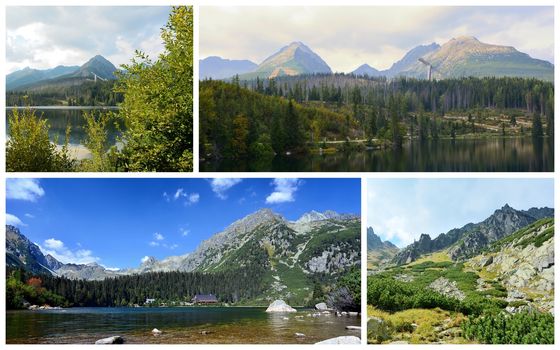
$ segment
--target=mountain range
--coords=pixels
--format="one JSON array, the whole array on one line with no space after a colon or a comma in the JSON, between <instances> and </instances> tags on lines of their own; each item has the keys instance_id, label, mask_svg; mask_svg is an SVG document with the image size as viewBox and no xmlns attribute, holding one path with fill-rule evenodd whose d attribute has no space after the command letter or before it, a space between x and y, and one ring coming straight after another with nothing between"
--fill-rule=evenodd
<instances>
[{"instance_id":1,"label":"mountain range","mask_svg":"<svg viewBox=\"0 0 560 350\"><path fill-rule=\"evenodd\" d=\"M546 61L532 58L510 46L503 46L484 43L471 36L465 36L452 39L442 45L436 43L415 46L387 70L379 70L365 63L349 74L366 75L372 77L383 76L389 78L393 78L402 76L423 79L427 78L428 67L418 59L422 58L432 66L432 76L437 79L462 77L466 76L483 77L491 76L502 77L531 77L552 82L554 74L554 65ZM281 76L288 76L319 73L332 73L331 69L325 61L302 42L293 42L278 51L256 66L246 63L242 65L238 62L250 62L248 61L233 61L222 59L218 57L210 57L200 61L201 71L200 78L225 79L237 75L243 80L270 78Z\"/></svg>"},{"instance_id":2,"label":"mountain range","mask_svg":"<svg viewBox=\"0 0 560 350\"><path fill-rule=\"evenodd\" d=\"M45 86L64 85L76 85L88 80L95 80L94 74L103 80L111 80L116 78L114 73L118 70L113 64L101 55L96 55L81 66L58 66L54 68L41 70L27 67L9 74L6 77L6 90L36 90Z\"/></svg>"},{"instance_id":3,"label":"mountain range","mask_svg":"<svg viewBox=\"0 0 560 350\"><path fill-rule=\"evenodd\" d=\"M360 217L349 214L340 214L330 211L321 213L314 211L305 214L295 221L290 221L268 209L262 209L230 224L224 231L217 233L201 243L192 253L170 257L160 260L150 257L145 258L140 266L116 271L107 269L97 263L83 264L63 264L52 256L43 254L38 246L30 241L14 226L6 226L6 264L10 267L20 267L36 273L45 273L75 279L98 280L110 277L150 272L183 271L215 272L238 268L250 264L256 250L261 249L266 250L271 268L265 279L269 288L267 296L273 295L278 297L301 296L307 295L312 287L309 277L315 274L335 277L360 264Z\"/></svg>"}]
</instances>

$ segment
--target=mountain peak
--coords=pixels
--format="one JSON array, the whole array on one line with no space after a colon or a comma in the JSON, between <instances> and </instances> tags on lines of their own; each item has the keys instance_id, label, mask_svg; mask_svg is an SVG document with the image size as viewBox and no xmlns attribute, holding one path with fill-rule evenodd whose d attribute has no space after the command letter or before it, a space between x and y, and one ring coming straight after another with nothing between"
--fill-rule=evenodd
<instances>
[{"instance_id":1,"label":"mountain peak","mask_svg":"<svg viewBox=\"0 0 560 350\"><path fill-rule=\"evenodd\" d=\"M300 41L295 41L283 47L275 53L267 58L252 72L247 74L241 78L248 79L253 79L257 77L270 78L281 76L291 76L304 74L323 73L332 73L331 69L323 60L320 56L313 52L310 48Z\"/></svg>"},{"instance_id":2,"label":"mountain peak","mask_svg":"<svg viewBox=\"0 0 560 350\"><path fill-rule=\"evenodd\" d=\"M451 41L466 42L480 42L476 37L472 36L465 35L463 36L459 36L456 38L452 38Z\"/></svg>"}]
</instances>

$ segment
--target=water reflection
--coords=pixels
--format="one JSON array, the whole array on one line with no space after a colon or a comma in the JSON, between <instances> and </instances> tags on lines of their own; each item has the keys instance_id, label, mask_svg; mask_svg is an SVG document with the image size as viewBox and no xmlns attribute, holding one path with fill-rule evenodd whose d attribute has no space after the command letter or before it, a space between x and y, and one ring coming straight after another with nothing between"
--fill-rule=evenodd
<instances>
[{"instance_id":1,"label":"water reflection","mask_svg":"<svg viewBox=\"0 0 560 350\"><path fill-rule=\"evenodd\" d=\"M69 142L72 145L83 145L86 136L84 128L86 124L85 120L83 116L84 112L90 112L97 116L101 113L106 113L111 111L116 112L116 107L112 108L81 107L75 108L57 108L53 105L48 107L43 107L33 108L35 111L35 115L43 118L47 120L50 126L49 133L50 140L60 145L65 142L66 130L67 126L71 126ZM115 119L108 123L107 133L108 141L111 145L115 144L119 135L119 129L124 130L123 124ZM8 118L13 113L11 108L6 108L6 126L8 129ZM7 132L9 136L9 130Z\"/></svg>"},{"instance_id":2,"label":"water reflection","mask_svg":"<svg viewBox=\"0 0 560 350\"><path fill-rule=\"evenodd\" d=\"M279 156L269 159L264 159L253 161L205 161L200 163L201 171L251 171L298 172L302 171L319 172L388 172L532 172L553 171L554 167L553 146L551 139L511 138L500 138L498 139L461 140L441 140L422 143L418 142L410 142L404 145L402 149L373 150L345 153L341 152L327 155L308 155L304 157L289 157Z\"/></svg>"}]
</instances>

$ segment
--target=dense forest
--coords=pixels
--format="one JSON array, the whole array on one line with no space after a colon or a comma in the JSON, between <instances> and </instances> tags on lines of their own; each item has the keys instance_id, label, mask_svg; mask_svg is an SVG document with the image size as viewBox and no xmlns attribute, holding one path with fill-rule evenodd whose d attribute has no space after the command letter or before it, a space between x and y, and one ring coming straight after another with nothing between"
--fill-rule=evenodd
<instances>
[{"instance_id":1,"label":"dense forest","mask_svg":"<svg viewBox=\"0 0 560 350\"><path fill-rule=\"evenodd\" d=\"M342 143L342 147L348 148L350 140L361 140L369 146L385 146L400 147L406 139L413 138L421 140L492 135L503 137L531 135L538 138L545 136L553 137L554 119L554 89L552 83L520 78L466 78L431 81L405 78L391 80L341 74L318 74L305 76L285 77L265 80L241 81L235 76L230 83L208 80L200 82L200 136L201 158L257 158L276 154L309 152L320 146L324 150Z\"/></svg>"},{"instance_id":2,"label":"dense forest","mask_svg":"<svg viewBox=\"0 0 560 350\"><path fill-rule=\"evenodd\" d=\"M115 81L100 81L96 82L84 82L79 85L45 87L40 90L6 91L6 106L49 106L53 105L68 106L115 106L123 101L123 94L114 91Z\"/></svg>"},{"instance_id":3,"label":"dense forest","mask_svg":"<svg viewBox=\"0 0 560 350\"><path fill-rule=\"evenodd\" d=\"M25 291L25 286L31 286L35 290L42 288L50 293L62 297L57 300L51 297L50 301L55 305L74 306L131 306L135 304L143 305L147 298L155 298L158 306L160 302L190 302L194 294L215 294L221 302L234 303L256 297L264 290L262 279L266 268L260 264L241 269L214 273L188 272L157 272L122 276L96 281L75 280L47 275L33 276L21 270L12 271L8 280L7 298L9 307L14 308L21 307L21 300L29 297L30 293ZM31 300L25 299L30 303L38 300Z\"/></svg>"},{"instance_id":4,"label":"dense forest","mask_svg":"<svg viewBox=\"0 0 560 350\"><path fill-rule=\"evenodd\" d=\"M129 64L123 66L115 82L104 82L97 87L85 85L78 87L69 87L70 91L62 92L61 98L70 104L86 103L93 105L106 102L120 105L118 113L109 112L94 116L90 113L84 113L86 139L83 144L91 154L90 158L80 161L73 158L68 147L70 128L63 147L57 147L49 138L49 123L35 114L35 110L29 108L22 111L12 110L8 115L9 138L6 143L6 169L11 172L112 171L193 171L192 151L193 103L192 99L193 79L193 7L179 6L172 8L167 24L160 31L165 50L154 60L138 50ZM108 142L108 129L111 122L124 126L118 147ZM22 102L23 95L8 95L8 102ZM42 96L32 94L28 97L38 103Z\"/></svg>"}]
</instances>

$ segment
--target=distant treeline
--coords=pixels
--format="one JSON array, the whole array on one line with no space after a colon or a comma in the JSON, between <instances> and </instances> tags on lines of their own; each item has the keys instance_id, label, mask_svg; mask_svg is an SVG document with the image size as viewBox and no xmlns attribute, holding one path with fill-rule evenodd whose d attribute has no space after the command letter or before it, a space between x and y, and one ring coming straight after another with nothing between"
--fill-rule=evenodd
<instances>
[{"instance_id":1,"label":"distant treeline","mask_svg":"<svg viewBox=\"0 0 560 350\"><path fill-rule=\"evenodd\" d=\"M56 105L79 106L114 106L124 101L124 94L114 91L115 81L99 81L95 82L87 81L77 85L47 85L39 89L35 89L20 91L6 91L6 106L33 106Z\"/></svg>"},{"instance_id":2,"label":"distant treeline","mask_svg":"<svg viewBox=\"0 0 560 350\"><path fill-rule=\"evenodd\" d=\"M154 272L122 276L96 281L77 280L47 275L34 276L22 270L16 270L10 273L7 285L8 306L15 308L25 299L31 302L35 300L42 300L64 306L126 306L136 304L143 305L147 298L152 298L159 302L180 301L190 301L195 294L215 294L220 302L233 303L253 298L261 294L267 286L263 285L263 278L266 268L262 265L255 265L239 269L212 273L192 272ZM40 298L42 294L50 296L48 298Z\"/></svg>"},{"instance_id":3,"label":"distant treeline","mask_svg":"<svg viewBox=\"0 0 560 350\"><path fill-rule=\"evenodd\" d=\"M530 113L551 114L547 109L553 108L554 87L553 83L534 79L506 77L500 78L489 77L485 78L470 77L428 81L423 79L403 78L389 80L383 77L372 77L343 74L312 74L314 75L288 76L271 79L240 82L243 86L260 93L291 98L299 102L310 101L332 102L342 104L357 104L387 107L391 96L402 95L407 112L419 110L444 113L453 110L466 110L474 108L503 108L525 109Z\"/></svg>"}]
</instances>

